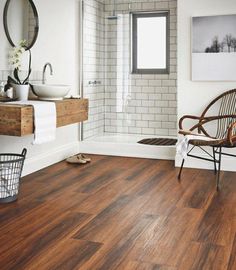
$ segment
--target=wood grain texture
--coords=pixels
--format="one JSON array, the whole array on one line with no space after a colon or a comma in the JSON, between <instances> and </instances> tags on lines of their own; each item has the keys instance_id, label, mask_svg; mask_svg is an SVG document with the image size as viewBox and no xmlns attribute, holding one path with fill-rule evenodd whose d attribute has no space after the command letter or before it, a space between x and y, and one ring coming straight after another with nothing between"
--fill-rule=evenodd
<instances>
[{"instance_id":1,"label":"wood grain texture","mask_svg":"<svg viewBox=\"0 0 236 270\"><path fill-rule=\"evenodd\" d=\"M192 242L189 246L185 254L184 254L179 266L180 269L191 270L206 270L210 269L219 270L227 269L227 256L226 247L216 245L209 243L197 243Z\"/></svg>"},{"instance_id":2,"label":"wood grain texture","mask_svg":"<svg viewBox=\"0 0 236 270\"><path fill-rule=\"evenodd\" d=\"M83 241L70 239L60 242L59 244L46 251L40 255L37 259L24 269L29 269L33 270L46 269L54 270L63 269L65 270L70 269L78 269L94 255L100 248L103 244L87 241Z\"/></svg>"},{"instance_id":3,"label":"wood grain texture","mask_svg":"<svg viewBox=\"0 0 236 270\"><path fill-rule=\"evenodd\" d=\"M33 114L33 107L24 105L13 105L2 103L0 103L0 135L17 136L23 136L27 135L32 134L34 129ZM57 119L57 127L78 123L84 121L88 119L88 99L65 99L61 101L54 101L56 105Z\"/></svg>"},{"instance_id":4,"label":"wood grain texture","mask_svg":"<svg viewBox=\"0 0 236 270\"><path fill-rule=\"evenodd\" d=\"M74 165L61 162L23 178L18 201L7 205L0 205L0 242L0 257L1 269L6 270L97 270L206 270L210 269L219 270L233 270L236 266L236 194L235 172L223 172L223 185L220 193L215 193L213 172L205 170L186 169L182 182L178 183L176 177L178 173L172 161L91 155L92 162L84 165Z\"/></svg>"},{"instance_id":5,"label":"wood grain texture","mask_svg":"<svg viewBox=\"0 0 236 270\"><path fill-rule=\"evenodd\" d=\"M147 262L135 261L125 261L118 267L123 270L131 270L129 269L136 270L176 270L176 268L174 267L164 265L160 265L152 264Z\"/></svg>"},{"instance_id":6,"label":"wood grain texture","mask_svg":"<svg viewBox=\"0 0 236 270\"><path fill-rule=\"evenodd\" d=\"M236 232L234 238L234 239L232 247L232 251L231 253L229 262L227 270L231 270L236 269Z\"/></svg>"}]
</instances>

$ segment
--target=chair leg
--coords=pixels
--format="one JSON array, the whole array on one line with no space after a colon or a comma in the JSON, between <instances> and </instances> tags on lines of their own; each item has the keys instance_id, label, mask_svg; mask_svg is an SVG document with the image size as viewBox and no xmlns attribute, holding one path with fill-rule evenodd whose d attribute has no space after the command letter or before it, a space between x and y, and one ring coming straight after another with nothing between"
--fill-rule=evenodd
<instances>
[{"instance_id":1,"label":"chair leg","mask_svg":"<svg viewBox=\"0 0 236 270\"><path fill-rule=\"evenodd\" d=\"M221 159L222 153L222 149L220 146L219 151L219 158L218 162L219 160L218 168L218 172L216 177L217 179L216 180L217 182L216 185L217 183L216 187L218 192L220 189L220 180L221 166Z\"/></svg>"},{"instance_id":2,"label":"chair leg","mask_svg":"<svg viewBox=\"0 0 236 270\"><path fill-rule=\"evenodd\" d=\"M216 175L217 171L216 162L215 147L214 146L213 148L213 152L214 166L214 172Z\"/></svg>"},{"instance_id":3,"label":"chair leg","mask_svg":"<svg viewBox=\"0 0 236 270\"><path fill-rule=\"evenodd\" d=\"M185 159L183 159L182 162L178 176L178 180L180 183L181 177L182 170L184 165Z\"/></svg>"}]
</instances>

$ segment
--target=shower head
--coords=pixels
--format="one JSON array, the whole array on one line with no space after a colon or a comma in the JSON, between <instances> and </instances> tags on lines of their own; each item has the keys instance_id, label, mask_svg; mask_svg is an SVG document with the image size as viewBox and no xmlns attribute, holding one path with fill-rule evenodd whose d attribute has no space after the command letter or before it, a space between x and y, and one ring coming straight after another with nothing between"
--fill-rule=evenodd
<instances>
[{"instance_id":1,"label":"shower head","mask_svg":"<svg viewBox=\"0 0 236 270\"><path fill-rule=\"evenodd\" d=\"M108 16L107 19L110 20L115 20L119 19L119 16L115 15L111 15L113 16Z\"/></svg>"},{"instance_id":2,"label":"shower head","mask_svg":"<svg viewBox=\"0 0 236 270\"><path fill-rule=\"evenodd\" d=\"M118 17L120 16L116 15L115 9L116 3L115 5L115 0L113 0L113 11L112 15L107 17L108 20L116 20L120 18Z\"/></svg>"}]
</instances>

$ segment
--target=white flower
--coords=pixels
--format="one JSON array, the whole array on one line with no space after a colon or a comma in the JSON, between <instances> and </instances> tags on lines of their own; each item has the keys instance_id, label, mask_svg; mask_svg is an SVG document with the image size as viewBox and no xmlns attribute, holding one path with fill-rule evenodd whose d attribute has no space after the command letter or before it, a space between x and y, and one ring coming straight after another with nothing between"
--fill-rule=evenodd
<instances>
[{"instance_id":1,"label":"white flower","mask_svg":"<svg viewBox=\"0 0 236 270\"><path fill-rule=\"evenodd\" d=\"M19 45L21 47L25 48L27 45L27 41L25 40L20 40Z\"/></svg>"},{"instance_id":2,"label":"white flower","mask_svg":"<svg viewBox=\"0 0 236 270\"><path fill-rule=\"evenodd\" d=\"M27 84L28 82L29 77L31 73L31 53L29 49L29 67L27 75L27 76L24 81L20 79L19 76L21 65L22 56L25 52L27 48L27 42L24 40L23 40L19 42L19 45L14 47L9 53L9 61L10 65L14 68L14 74L13 72L14 77L13 81L18 84Z\"/></svg>"},{"instance_id":3,"label":"white flower","mask_svg":"<svg viewBox=\"0 0 236 270\"><path fill-rule=\"evenodd\" d=\"M26 42L27 41L23 40L19 42L19 46L13 47L13 48L9 53L9 60L10 66L11 64L13 68L15 68L19 69L21 66L21 58L23 54L25 51Z\"/></svg>"}]
</instances>

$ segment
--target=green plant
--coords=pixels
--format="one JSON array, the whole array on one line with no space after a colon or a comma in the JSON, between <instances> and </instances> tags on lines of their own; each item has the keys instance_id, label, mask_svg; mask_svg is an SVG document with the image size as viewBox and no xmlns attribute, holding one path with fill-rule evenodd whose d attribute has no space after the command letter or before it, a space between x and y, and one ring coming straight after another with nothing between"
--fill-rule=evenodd
<instances>
[{"instance_id":1,"label":"green plant","mask_svg":"<svg viewBox=\"0 0 236 270\"><path fill-rule=\"evenodd\" d=\"M11 65L14 69L13 74L14 78L13 78L10 76L8 76L8 82L9 84L13 83L16 84L25 85L29 84L29 80L28 82L31 72L31 53L30 49L26 50L27 49L26 42L25 40L21 40L18 46L14 47L13 48L10 52L9 57L9 61ZM23 80L22 81L19 77L19 72L20 72L22 56L26 51L29 53L29 61L27 75L25 79Z\"/></svg>"}]
</instances>

